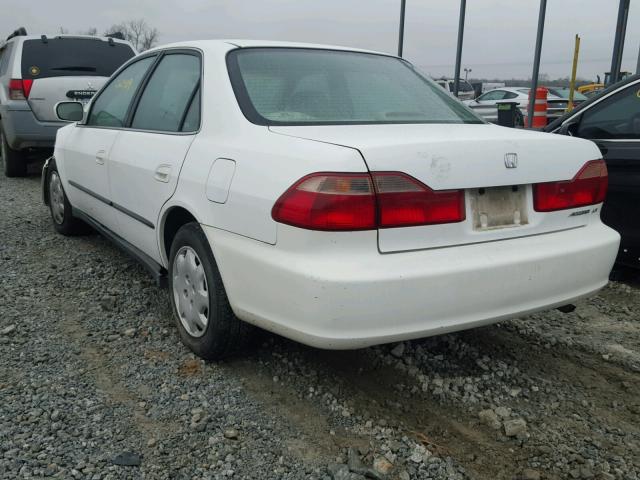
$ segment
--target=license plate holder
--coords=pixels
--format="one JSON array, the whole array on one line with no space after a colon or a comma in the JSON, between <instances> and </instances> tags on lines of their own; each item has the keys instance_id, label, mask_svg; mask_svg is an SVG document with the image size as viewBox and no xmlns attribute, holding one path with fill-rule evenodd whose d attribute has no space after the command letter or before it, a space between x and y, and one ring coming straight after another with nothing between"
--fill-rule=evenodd
<instances>
[{"instance_id":1,"label":"license plate holder","mask_svg":"<svg viewBox=\"0 0 640 480\"><path fill-rule=\"evenodd\" d=\"M485 231L498 229L519 227L528 223L528 217L526 197L526 188L520 185L500 187L491 187L474 189L470 191L470 203L472 211L473 229L477 231Z\"/></svg>"}]
</instances>

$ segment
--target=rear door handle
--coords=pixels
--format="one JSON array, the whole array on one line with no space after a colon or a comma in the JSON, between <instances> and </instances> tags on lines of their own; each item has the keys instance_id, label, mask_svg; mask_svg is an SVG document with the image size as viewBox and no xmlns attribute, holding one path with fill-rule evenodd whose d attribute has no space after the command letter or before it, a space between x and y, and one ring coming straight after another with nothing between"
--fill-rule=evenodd
<instances>
[{"instance_id":1,"label":"rear door handle","mask_svg":"<svg viewBox=\"0 0 640 480\"><path fill-rule=\"evenodd\" d=\"M168 183L170 178L171 169L171 165L162 164L158 166L155 171L154 176L154 180L164 183Z\"/></svg>"},{"instance_id":2,"label":"rear door handle","mask_svg":"<svg viewBox=\"0 0 640 480\"><path fill-rule=\"evenodd\" d=\"M106 157L106 151L103 149L102 149L98 151L95 156L96 162L97 163L101 165L102 165L105 163Z\"/></svg>"}]
</instances>

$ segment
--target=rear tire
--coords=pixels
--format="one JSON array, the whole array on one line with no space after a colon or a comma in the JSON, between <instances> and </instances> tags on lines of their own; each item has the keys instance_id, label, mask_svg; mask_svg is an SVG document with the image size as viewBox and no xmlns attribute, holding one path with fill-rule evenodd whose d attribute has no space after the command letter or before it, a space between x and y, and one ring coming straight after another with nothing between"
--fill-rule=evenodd
<instances>
[{"instance_id":1,"label":"rear tire","mask_svg":"<svg viewBox=\"0 0 640 480\"><path fill-rule=\"evenodd\" d=\"M53 162L47 174L46 185L46 193L52 220L55 230L59 233L66 236L73 236L82 234L88 232L88 226L78 219L72 216L72 208L64 191L60 177L55 164Z\"/></svg>"},{"instance_id":2,"label":"rear tire","mask_svg":"<svg viewBox=\"0 0 640 480\"><path fill-rule=\"evenodd\" d=\"M0 129L0 155L2 156L4 173L6 177L22 177L27 175L27 162L25 156L21 151L12 149L8 144L2 129Z\"/></svg>"},{"instance_id":3,"label":"rear tire","mask_svg":"<svg viewBox=\"0 0 640 480\"><path fill-rule=\"evenodd\" d=\"M183 343L197 355L206 360L218 360L236 353L248 344L252 327L235 316L229 303L224 286L207 238L198 224L192 222L181 227L173 241L169 257L169 289L173 313Z\"/></svg>"}]
</instances>

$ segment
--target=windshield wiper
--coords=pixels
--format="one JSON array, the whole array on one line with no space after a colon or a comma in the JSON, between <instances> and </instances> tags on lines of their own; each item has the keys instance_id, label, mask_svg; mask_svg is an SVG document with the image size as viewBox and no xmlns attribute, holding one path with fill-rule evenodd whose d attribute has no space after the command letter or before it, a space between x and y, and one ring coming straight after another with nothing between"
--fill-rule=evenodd
<instances>
[{"instance_id":1,"label":"windshield wiper","mask_svg":"<svg viewBox=\"0 0 640 480\"><path fill-rule=\"evenodd\" d=\"M66 66L62 67L55 67L50 70L63 71L77 71L94 72L97 70L96 67L84 66Z\"/></svg>"}]
</instances>

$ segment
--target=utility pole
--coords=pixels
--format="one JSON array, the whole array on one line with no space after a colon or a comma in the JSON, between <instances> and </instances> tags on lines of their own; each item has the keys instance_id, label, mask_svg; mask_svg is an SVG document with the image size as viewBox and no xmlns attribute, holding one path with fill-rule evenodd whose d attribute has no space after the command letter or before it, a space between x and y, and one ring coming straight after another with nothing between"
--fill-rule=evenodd
<instances>
[{"instance_id":1,"label":"utility pole","mask_svg":"<svg viewBox=\"0 0 640 480\"><path fill-rule=\"evenodd\" d=\"M461 58L463 42L464 30L465 17L466 9L466 0L461 0L460 4L460 8L459 23L457 44L456 59L454 77L454 96L457 97L459 90L459 83L461 63Z\"/></svg>"},{"instance_id":2,"label":"utility pole","mask_svg":"<svg viewBox=\"0 0 640 480\"><path fill-rule=\"evenodd\" d=\"M615 83L619 80L622 61L622 57L624 48L624 43L630 3L630 0L620 0L616 28L609 80L609 84Z\"/></svg>"},{"instance_id":3,"label":"utility pole","mask_svg":"<svg viewBox=\"0 0 640 480\"><path fill-rule=\"evenodd\" d=\"M537 35L536 40L531 88L528 109L528 125L531 126L533 122L534 107L538 83L539 69L542 45L546 10L546 0L541 0L539 13Z\"/></svg>"},{"instance_id":4,"label":"utility pole","mask_svg":"<svg viewBox=\"0 0 640 480\"><path fill-rule=\"evenodd\" d=\"M400 18L399 27L398 51L398 57L402 57L403 55L404 32L405 16L406 0L401 0Z\"/></svg>"},{"instance_id":5,"label":"utility pole","mask_svg":"<svg viewBox=\"0 0 640 480\"><path fill-rule=\"evenodd\" d=\"M573 59L572 72L570 82L570 86L569 99L568 104L567 111L572 111L574 107L574 97L577 69L579 53L580 43L580 38L578 34L576 34L575 38L574 55Z\"/></svg>"},{"instance_id":6,"label":"utility pole","mask_svg":"<svg viewBox=\"0 0 640 480\"><path fill-rule=\"evenodd\" d=\"M636 69L636 74L640 74L640 50L639 48L638 59Z\"/></svg>"}]
</instances>

